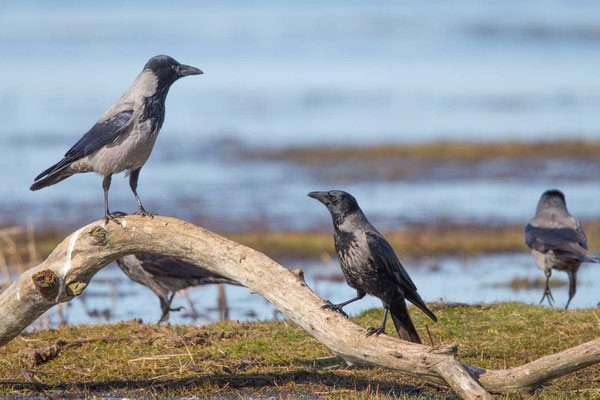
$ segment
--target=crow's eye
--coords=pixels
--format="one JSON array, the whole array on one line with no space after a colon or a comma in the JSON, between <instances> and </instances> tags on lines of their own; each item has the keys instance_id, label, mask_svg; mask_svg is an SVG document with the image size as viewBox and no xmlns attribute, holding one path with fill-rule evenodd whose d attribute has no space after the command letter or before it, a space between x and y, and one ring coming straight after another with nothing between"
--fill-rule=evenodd
<instances>
[{"instance_id":1,"label":"crow's eye","mask_svg":"<svg viewBox=\"0 0 600 400\"><path fill-rule=\"evenodd\" d=\"M330 196L330 199L332 203L337 203L339 199L337 196Z\"/></svg>"},{"instance_id":2,"label":"crow's eye","mask_svg":"<svg viewBox=\"0 0 600 400\"><path fill-rule=\"evenodd\" d=\"M177 71L178 67L177 65L171 65L171 69L175 71Z\"/></svg>"}]
</instances>

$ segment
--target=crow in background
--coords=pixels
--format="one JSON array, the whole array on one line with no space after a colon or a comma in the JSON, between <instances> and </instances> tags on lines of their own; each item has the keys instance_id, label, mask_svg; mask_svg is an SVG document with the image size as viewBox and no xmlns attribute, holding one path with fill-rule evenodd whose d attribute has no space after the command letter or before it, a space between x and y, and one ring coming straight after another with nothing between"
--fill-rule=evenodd
<instances>
[{"instance_id":1,"label":"crow in background","mask_svg":"<svg viewBox=\"0 0 600 400\"><path fill-rule=\"evenodd\" d=\"M549 281L552 269L567 271L569 278L569 298L564 309L567 309L576 292L576 274L582 262L600 262L598 259L589 257L587 239L579 221L568 213L565 197L561 191L553 189L544 192L538 203L535 216L525 228L525 239L527 246L531 248L537 265L546 275L546 285L540 305L547 296L550 306L554 301L549 286Z\"/></svg>"},{"instance_id":2,"label":"crow in background","mask_svg":"<svg viewBox=\"0 0 600 400\"><path fill-rule=\"evenodd\" d=\"M106 223L110 220L120 223L108 210L108 191L110 187L112 174L127 170L129 174L129 183L138 204L140 216L153 215L145 210L136 191L140 170L149 157L165 117L165 101L170 86L178 79L184 76L202 74L201 70L190 66L181 64L169 56L161 55L152 58L148 61L129 89L98 121L65 155L63 159L38 175L29 189L33 191L55 184L77 173L94 172L104 176L102 184L104 192L105 212L104 216Z\"/></svg>"},{"instance_id":3,"label":"crow in background","mask_svg":"<svg viewBox=\"0 0 600 400\"><path fill-rule=\"evenodd\" d=\"M437 323L437 317L429 310L417 291L416 287L388 242L370 223L358 205L354 197L348 193L338 190L326 192L312 192L307 195L325 204L333 219L335 247L342 271L348 284L358 291L356 297L340 304L333 304L327 300L323 307L348 315L341 309L348 304L363 298L367 294L378 297L382 302L385 310L382 325L378 328L368 328L367 336L384 333L388 312L390 313L399 336L401 339L417 343L421 341L408 312L405 300L409 300Z\"/></svg>"},{"instance_id":4,"label":"crow in background","mask_svg":"<svg viewBox=\"0 0 600 400\"><path fill-rule=\"evenodd\" d=\"M205 269L185 262L177 258L158 254L144 254L127 255L117 260L117 264L130 279L147 287L154 292L159 299L162 313L159 323L169 320L169 311L179 311L180 308L171 310L170 306L176 292L190 287L211 284L225 283L240 286L240 284L232 280L213 273Z\"/></svg>"}]
</instances>

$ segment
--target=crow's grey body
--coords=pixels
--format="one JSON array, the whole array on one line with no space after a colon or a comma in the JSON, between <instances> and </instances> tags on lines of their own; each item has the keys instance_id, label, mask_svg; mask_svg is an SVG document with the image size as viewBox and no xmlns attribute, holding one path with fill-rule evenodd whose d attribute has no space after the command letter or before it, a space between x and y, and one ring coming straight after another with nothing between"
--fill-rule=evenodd
<instances>
[{"instance_id":1,"label":"crow's grey body","mask_svg":"<svg viewBox=\"0 0 600 400\"><path fill-rule=\"evenodd\" d=\"M530 221L525 230L525 237L526 243L531 249L538 268L545 272L547 278L545 291L540 304L547 297L550 304L552 304L553 298L549 286L549 282L552 268L568 272L569 278L569 299L564 309L567 309L576 292L576 274L582 262L598 262L597 259L589 257L587 239L579 221L568 213L564 194L557 190L548 190L543 194L538 203L535 217Z\"/></svg>"},{"instance_id":2,"label":"crow's grey body","mask_svg":"<svg viewBox=\"0 0 600 400\"><path fill-rule=\"evenodd\" d=\"M429 310L417 291L416 287L388 242L371 224L350 194L340 191L313 192L308 195L325 204L333 217L335 249L347 284L357 290L357 297L337 305L329 303L323 306L343 313L342 307L369 294L378 297L383 303L385 310L384 320L380 328L369 328L369 334L378 334L384 332L388 309L391 314L398 334L402 339L420 343L420 339L408 313L405 300L410 301L437 322L435 315Z\"/></svg>"},{"instance_id":3,"label":"crow's grey body","mask_svg":"<svg viewBox=\"0 0 600 400\"><path fill-rule=\"evenodd\" d=\"M130 279L147 287L154 292L159 299L162 313L159 323L168 320L172 300L176 292L190 287L211 284L225 283L240 286L237 282L188 263L176 258L157 254L135 254L125 256L117 260L117 264Z\"/></svg>"},{"instance_id":4,"label":"crow's grey body","mask_svg":"<svg viewBox=\"0 0 600 400\"><path fill-rule=\"evenodd\" d=\"M105 219L114 219L108 210L108 191L112 174L128 171L130 175L130 185L138 203L139 214L147 215L136 192L140 170L149 157L165 118L165 101L170 86L180 77L203 73L196 68L180 64L169 56L157 56L150 59L129 89L65 155L63 159L37 176L30 190L37 190L55 184L77 173L94 172L104 176L103 187L105 194Z\"/></svg>"}]
</instances>

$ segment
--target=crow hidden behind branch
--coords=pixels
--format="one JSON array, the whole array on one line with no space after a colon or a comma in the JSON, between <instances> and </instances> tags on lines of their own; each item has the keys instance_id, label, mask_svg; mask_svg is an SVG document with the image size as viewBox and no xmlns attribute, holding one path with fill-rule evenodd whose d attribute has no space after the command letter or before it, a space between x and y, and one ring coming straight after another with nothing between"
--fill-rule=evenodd
<instances>
[{"instance_id":1,"label":"crow hidden behind branch","mask_svg":"<svg viewBox=\"0 0 600 400\"><path fill-rule=\"evenodd\" d=\"M177 258L158 254L144 254L127 255L117 260L117 264L130 279L147 287L154 292L159 299L162 314L157 324L168 321L170 311L179 311L181 308L171 309L171 303L176 292L194 286L223 283L240 286L240 284L232 280L185 262Z\"/></svg>"}]
</instances>

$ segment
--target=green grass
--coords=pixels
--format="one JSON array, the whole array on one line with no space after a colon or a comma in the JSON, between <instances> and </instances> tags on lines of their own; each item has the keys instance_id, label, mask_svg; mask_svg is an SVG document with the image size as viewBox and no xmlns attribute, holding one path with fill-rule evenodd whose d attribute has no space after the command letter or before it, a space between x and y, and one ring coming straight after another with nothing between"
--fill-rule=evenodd
<instances>
[{"instance_id":1,"label":"green grass","mask_svg":"<svg viewBox=\"0 0 600 400\"><path fill-rule=\"evenodd\" d=\"M450 391L434 387L392 371L376 368L360 368L348 367L321 344L288 320L251 323L229 322L200 327L190 326L158 327L134 322L104 325L72 327L21 336L0 349L0 393L7 395L73 394L157 397L172 396L274 396L373 399L404 398L411 396L431 396L444 398L453 395ZM495 369L515 366L593 339L598 335L600 324L596 310L567 311L513 303L465 306L432 305L440 321L435 324L413 307L411 313L423 340L430 342L423 324L428 324L434 344L458 340L460 361L473 365ZM595 366L556 380L537 391L534 398L597 398L600 394L600 366ZM32 354L45 350L60 339L66 344L56 357L42 363L34 364ZM383 310L371 310L353 319L364 327L379 325ZM393 324L388 323L388 333L393 335Z\"/></svg>"}]
</instances>

